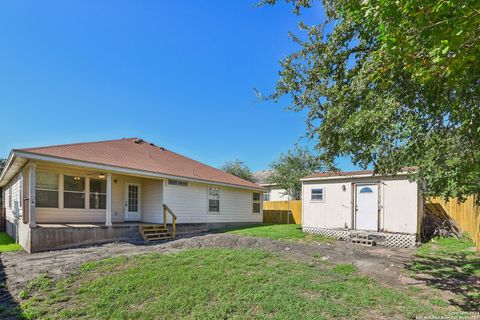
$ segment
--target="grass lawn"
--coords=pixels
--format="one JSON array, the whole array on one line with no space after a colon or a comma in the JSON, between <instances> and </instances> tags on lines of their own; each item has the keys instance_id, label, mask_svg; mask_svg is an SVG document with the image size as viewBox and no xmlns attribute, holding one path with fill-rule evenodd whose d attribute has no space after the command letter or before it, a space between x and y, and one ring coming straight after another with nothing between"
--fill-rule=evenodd
<instances>
[{"instance_id":1,"label":"grass lawn","mask_svg":"<svg viewBox=\"0 0 480 320\"><path fill-rule=\"evenodd\" d=\"M4 232L0 232L0 252L7 252L18 251L22 250L22 247L18 244L16 244L14 240L8 235Z\"/></svg>"},{"instance_id":2,"label":"grass lawn","mask_svg":"<svg viewBox=\"0 0 480 320\"><path fill-rule=\"evenodd\" d=\"M334 239L318 235L315 235L302 232L301 225L293 224L279 224L275 225L265 225L249 226L233 228L222 229L217 232L227 233L246 236L259 237L269 238L275 240L302 241L334 241Z\"/></svg>"},{"instance_id":3,"label":"grass lawn","mask_svg":"<svg viewBox=\"0 0 480 320\"><path fill-rule=\"evenodd\" d=\"M119 257L84 264L79 272L57 281L41 277L32 282L21 295L24 299L21 308L22 315L27 318L63 319L68 318L101 319L156 319L160 318L175 319L295 319L372 318L385 317L408 318L418 315L428 315L445 313L445 308L427 300L417 300L413 294L386 287L374 281L359 275L353 265L328 266L320 262L316 265L291 260L285 256L254 249L217 249L195 249L169 254L148 254L129 258Z\"/></svg>"},{"instance_id":4,"label":"grass lawn","mask_svg":"<svg viewBox=\"0 0 480 320\"><path fill-rule=\"evenodd\" d=\"M414 259L409 268L414 278L425 280L431 286L444 290L448 290L456 293L456 300L451 302L465 310L476 311L480 310L480 292L478 284L480 277L480 253L473 250L475 245L467 236L460 239L450 238L436 238L418 248Z\"/></svg>"}]
</instances>

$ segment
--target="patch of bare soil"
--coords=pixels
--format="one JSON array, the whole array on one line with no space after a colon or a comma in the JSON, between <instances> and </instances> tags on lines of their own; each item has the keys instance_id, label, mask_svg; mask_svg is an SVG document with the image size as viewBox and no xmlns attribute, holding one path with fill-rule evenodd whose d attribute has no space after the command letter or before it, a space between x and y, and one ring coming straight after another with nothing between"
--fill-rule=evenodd
<instances>
[{"instance_id":1,"label":"patch of bare soil","mask_svg":"<svg viewBox=\"0 0 480 320\"><path fill-rule=\"evenodd\" d=\"M401 270L410 259L414 251L410 249L377 247L364 247L345 242L321 243L304 243L277 241L264 238L245 237L227 234L202 234L154 244L122 242L79 248L36 253L32 254L20 253L3 253L0 257L3 265L7 286L11 296L17 297L19 292L24 289L30 281L42 274L55 278L65 276L77 270L80 265L86 262L121 255L130 256L154 252L165 253L197 248L255 248L283 254L294 259L307 262L320 261L335 263L351 263L357 266L361 273L380 281L390 286L398 287L411 283L412 279L407 278L401 274Z\"/></svg>"}]
</instances>

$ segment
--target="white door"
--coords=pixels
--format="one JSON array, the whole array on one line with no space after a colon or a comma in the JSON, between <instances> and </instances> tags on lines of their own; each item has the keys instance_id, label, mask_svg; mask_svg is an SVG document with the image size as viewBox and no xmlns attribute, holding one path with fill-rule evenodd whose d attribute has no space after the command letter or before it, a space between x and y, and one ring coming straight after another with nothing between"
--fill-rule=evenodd
<instances>
[{"instance_id":1,"label":"white door","mask_svg":"<svg viewBox=\"0 0 480 320\"><path fill-rule=\"evenodd\" d=\"M378 231L378 184L371 184L367 185L356 185L356 229L359 230Z\"/></svg>"},{"instance_id":2,"label":"white door","mask_svg":"<svg viewBox=\"0 0 480 320\"><path fill-rule=\"evenodd\" d=\"M141 215L141 189L139 184L133 183L126 183L125 194L125 221L140 221Z\"/></svg>"}]
</instances>

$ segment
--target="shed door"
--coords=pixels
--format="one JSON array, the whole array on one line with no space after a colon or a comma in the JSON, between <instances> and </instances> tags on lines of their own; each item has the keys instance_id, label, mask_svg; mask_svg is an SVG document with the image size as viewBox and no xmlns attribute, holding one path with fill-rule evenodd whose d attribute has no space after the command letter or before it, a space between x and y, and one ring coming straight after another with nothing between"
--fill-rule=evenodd
<instances>
[{"instance_id":1,"label":"shed door","mask_svg":"<svg viewBox=\"0 0 480 320\"><path fill-rule=\"evenodd\" d=\"M378 184L371 184L369 185L357 185L356 190L356 229L359 230L378 231Z\"/></svg>"}]
</instances>

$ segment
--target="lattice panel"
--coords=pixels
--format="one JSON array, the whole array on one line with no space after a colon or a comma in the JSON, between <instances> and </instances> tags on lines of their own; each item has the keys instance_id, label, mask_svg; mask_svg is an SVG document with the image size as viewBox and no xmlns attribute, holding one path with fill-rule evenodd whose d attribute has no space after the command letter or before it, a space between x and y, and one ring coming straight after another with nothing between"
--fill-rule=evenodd
<instances>
[{"instance_id":1,"label":"lattice panel","mask_svg":"<svg viewBox=\"0 0 480 320\"><path fill-rule=\"evenodd\" d=\"M417 240L416 235L403 234L385 233L375 233L375 235L385 236L385 242L382 244L386 246L399 247L403 247L407 248L416 246ZM302 231L309 233L321 235L338 239L346 241L350 241L352 232L357 232L355 231L346 230L330 229L310 227L305 227Z\"/></svg>"},{"instance_id":2,"label":"lattice panel","mask_svg":"<svg viewBox=\"0 0 480 320\"><path fill-rule=\"evenodd\" d=\"M386 246L401 247L407 248L416 246L417 239L416 235L399 234L395 234L385 233L385 244Z\"/></svg>"},{"instance_id":3,"label":"lattice panel","mask_svg":"<svg viewBox=\"0 0 480 320\"><path fill-rule=\"evenodd\" d=\"M303 228L303 231L309 233L316 234L329 237L335 238L341 240L350 241L350 231L346 230L329 229L306 227L308 228Z\"/></svg>"}]
</instances>

